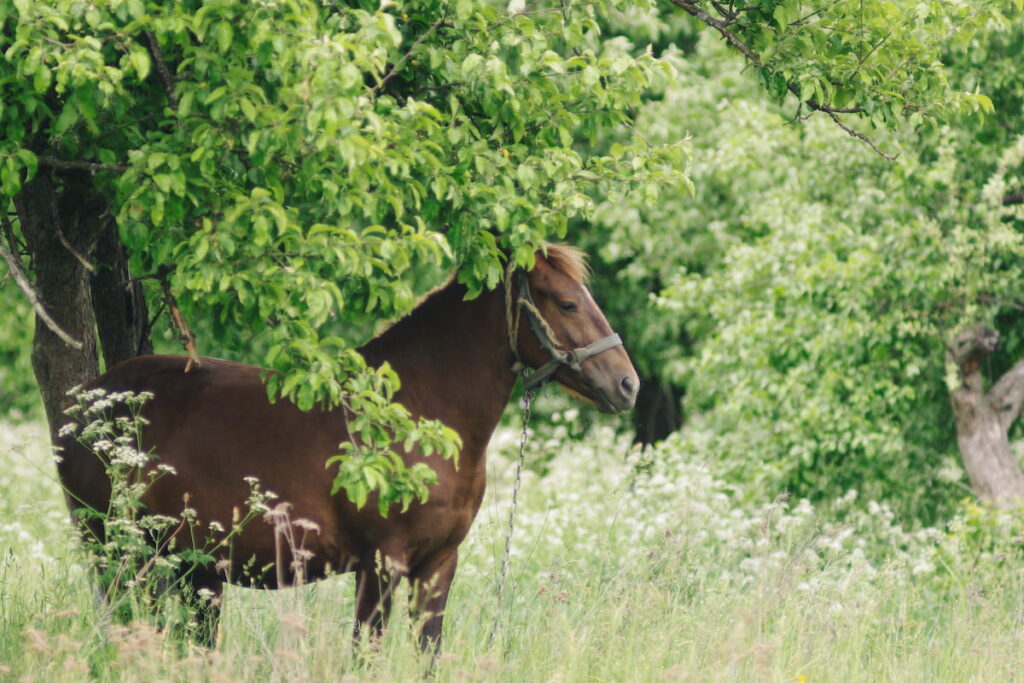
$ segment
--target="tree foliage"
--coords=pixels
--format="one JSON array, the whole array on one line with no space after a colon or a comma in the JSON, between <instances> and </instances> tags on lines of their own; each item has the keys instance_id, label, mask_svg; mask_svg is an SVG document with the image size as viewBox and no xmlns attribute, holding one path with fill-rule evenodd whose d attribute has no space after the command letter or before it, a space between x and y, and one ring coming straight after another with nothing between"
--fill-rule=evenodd
<instances>
[{"instance_id":1,"label":"tree foliage","mask_svg":"<svg viewBox=\"0 0 1024 683\"><path fill-rule=\"evenodd\" d=\"M927 117L942 117L978 108L991 113L993 104L987 95L950 88L949 73L942 59L945 52L968 44L978 30L990 23L1006 21L1002 12L1011 5L999 0L957 3L930 2L900 3L878 0L854 3L829 0L741 1L722 3L711 0L669 0L716 31L747 58L761 84L778 100L792 94L806 111L826 113L848 133L872 143L840 120L840 115L855 114L868 119L874 126L894 128L908 118L911 124L919 124ZM1015 0L1018 11L1023 4Z\"/></svg>"},{"instance_id":2,"label":"tree foliage","mask_svg":"<svg viewBox=\"0 0 1024 683\"><path fill-rule=\"evenodd\" d=\"M921 498L938 488L934 456L948 452L940 350L942 333L968 317L1018 317L1012 304L1019 244L1004 197L1019 191L1020 165L1009 130L1020 130L1019 25L1002 14L1012 3L735 1L474 3L467 0L313 2L308 0L148 2L144 0L1 0L0 184L9 207L43 176L65 197L84 172L101 195L98 217L113 217L134 278L142 278L151 312L170 300L199 333L199 348L270 368L268 392L308 408L319 402L346 405L358 420L356 449L343 457L338 483L357 500L387 484L401 503L424 490L430 473L412 474L386 453L387 442L422 443L450 453L455 439L438 424L417 421L391 400L401 381L387 368L368 368L355 349L380 322L402 316L440 273L455 267L470 296L499 283L506 258L526 267L543 241L571 236L598 256L596 287L646 375L688 385L688 410L702 416L685 438L719 455L744 481L825 493L865 480L891 492L922 482ZM20 211L3 236L30 272L42 273ZM993 114L982 123L940 125L970 111ZM844 132L901 159L893 168Z\"/></svg>"},{"instance_id":3,"label":"tree foliage","mask_svg":"<svg viewBox=\"0 0 1024 683\"><path fill-rule=\"evenodd\" d=\"M792 125L783 110L751 94L752 83L722 77L724 56L700 61L718 69L689 71L692 81L674 93L676 110L706 113L705 124L696 127L693 178L699 193L694 203L660 204L647 222L683 225L705 239L676 248L676 258L689 267L658 294L659 326L679 325L697 349L667 357L662 370L686 387L690 424L678 442L695 456L715 461L756 496L787 490L803 495L836 496L853 487L872 497L891 497L902 512L929 518L964 493L948 394L953 378L945 364L945 346L957 330L984 320L1010 335L990 371L995 377L1021 354L1019 282L1024 261L1019 206L1014 203L1021 173L1020 140L1005 131L1018 130L1022 115L1019 84L1008 77L1022 28L1019 22L992 26L961 51L947 52L951 81L975 85L981 70L972 50L983 45L995 109L994 115L961 120L954 126L933 124L899 134L875 133L880 146L901 152L895 165L864 149L851 148L825 119ZM629 228L628 207L609 206L598 212L617 232ZM656 265L669 243L648 237ZM701 256L687 261L684 252L702 243ZM669 109L658 104L650 112L658 122ZM718 51L700 42L697 54Z\"/></svg>"},{"instance_id":4,"label":"tree foliage","mask_svg":"<svg viewBox=\"0 0 1024 683\"><path fill-rule=\"evenodd\" d=\"M360 399L363 391L391 397L400 382L387 368L366 368L349 330L407 313L415 299L412 284L426 265L456 265L470 296L499 283L505 256L527 266L543 241L564 235L569 218L589 212L593 196L641 190L648 196L682 182L680 145L649 146L638 138L599 155L574 146L575 138L628 122L646 87L670 73L664 63L622 41L602 41L594 16L604 5L584 2L532 9L460 2L320 4L298 0L254 4L228 1L168 3L119 0L84 5L72 0L0 2L3 48L0 171L5 196L14 198L34 175L80 169L93 173L137 276L163 276L187 319L204 318L212 347L265 349L258 361L271 371L267 391L307 409L320 400L364 416L358 442L375 445L381 432L403 442L412 433L451 452L453 435L437 424L410 421L399 406Z\"/></svg>"}]
</instances>

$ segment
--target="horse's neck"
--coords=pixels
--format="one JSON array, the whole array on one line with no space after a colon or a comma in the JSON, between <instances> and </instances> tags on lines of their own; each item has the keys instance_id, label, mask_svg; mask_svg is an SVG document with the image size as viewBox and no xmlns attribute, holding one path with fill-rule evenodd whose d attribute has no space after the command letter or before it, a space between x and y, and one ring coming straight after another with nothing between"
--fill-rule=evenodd
<instances>
[{"instance_id":1,"label":"horse's neck","mask_svg":"<svg viewBox=\"0 0 1024 683\"><path fill-rule=\"evenodd\" d=\"M409 316L363 347L362 352L372 366L388 361L401 378L401 389L396 398L415 415L440 420L457 431L463 440L465 456L481 455L509 399L516 378L509 369L513 358L507 338L503 290L485 292L473 301L463 301L464 289L455 283L431 296Z\"/></svg>"}]
</instances>

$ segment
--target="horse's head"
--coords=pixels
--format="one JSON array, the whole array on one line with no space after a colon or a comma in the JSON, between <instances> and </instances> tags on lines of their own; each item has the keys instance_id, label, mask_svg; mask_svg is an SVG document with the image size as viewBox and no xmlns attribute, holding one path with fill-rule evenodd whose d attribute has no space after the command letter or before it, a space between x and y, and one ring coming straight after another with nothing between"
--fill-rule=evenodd
<instances>
[{"instance_id":1,"label":"horse's head","mask_svg":"<svg viewBox=\"0 0 1024 683\"><path fill-rule=\"evenodd\" d=\"M557 381L572 394L594 404L603 412L625 411L633 407L639 387L639 379L619 337L612 330L587 288L587 269L580 251L564 246L549 246L546 253L538 251L536 267L531 272L511 271L506 283L511 331L519 360L536 370L525 380L528 388L539 385L549 378Z\"/></svg>"}]
</instances>

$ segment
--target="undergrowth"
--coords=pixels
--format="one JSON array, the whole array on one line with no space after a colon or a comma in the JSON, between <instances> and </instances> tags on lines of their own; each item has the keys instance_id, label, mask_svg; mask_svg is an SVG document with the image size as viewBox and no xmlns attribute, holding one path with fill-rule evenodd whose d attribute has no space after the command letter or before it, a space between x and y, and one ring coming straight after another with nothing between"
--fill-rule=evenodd
<instances>
[{"instance_id":1,"label":"undergrowth","mask_svg":"<svg viewBox=\"0 0 1024 683\"><path fill-rule=\"evenodd\" d=\"M1019 680L1024 673L1024 523L1018 513L992 510L964 500L956 517L939 527L904 528L888 507L859 499L855 491L818 508L801 499L749 504L713 474L713 464L683 460L671 442L642 453L609 430L596 428L582 441L563 440L556 431L534 436L524 478L508 581L499 607L494 591L503 550L517 432L499 431L491 448L489 492L471 535L464 544L445 623L445 641L432 673L438 680L778 680ZM40 425L0 428L0 680L182 680L410 680L422 677L431 665L419 651L400 604L379 648L354 647L352 577L338 576L300 588L271 592L228 588L219 645L213 650L193 646L180 634L141 617L119 626L96 609L87 558L72 533Z\"/></svg>"}]
</instances>

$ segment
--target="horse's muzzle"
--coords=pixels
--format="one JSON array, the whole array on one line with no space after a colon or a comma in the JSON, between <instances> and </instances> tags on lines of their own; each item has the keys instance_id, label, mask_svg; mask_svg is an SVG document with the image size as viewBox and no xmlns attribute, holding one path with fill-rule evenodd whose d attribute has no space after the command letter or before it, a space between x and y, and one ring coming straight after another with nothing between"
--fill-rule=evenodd
<instances>
[{"instance_id":1,"label":"horse's muzzle","mask_svg":"<svg viewBox=\"0 0 1024 683\"><path fill-rule=\"evenodd\" d=\"M596 403L599 410L605 413L613 413L622 412L632 409L635 405L639 388L639 379L636 374L632 372L621 376L609 387L595 387L598 399Z\"/></svg>"}]
</instances>

